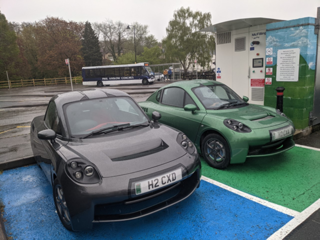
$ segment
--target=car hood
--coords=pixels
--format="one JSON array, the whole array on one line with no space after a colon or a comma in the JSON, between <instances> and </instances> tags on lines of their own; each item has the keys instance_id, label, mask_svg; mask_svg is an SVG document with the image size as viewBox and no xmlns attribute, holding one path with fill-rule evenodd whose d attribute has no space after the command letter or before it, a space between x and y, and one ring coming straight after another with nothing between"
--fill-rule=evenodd
<instances>
[{"instance_id":1,"label":"car hood","mask_svg":"<svg viewBox=\"0 0 320 240\"><path fill-rule=\"evenodd\" d=\"M214 116L222 120L229 119L233 119L243 123L244 124L253 129L266 128L274 127L274 126L282 124L286 122L292 122L288 118L281 116L276 113L275 109L263 106L250 104L247 106L227 109L215 110L208 110L207 113L212 116Z\"/></svg>"},{"instance_id":2,"label":"car hood","mask_svg":"<svg viewBox=\"0 0 320 240\"><path fill-rule=\"evenodd\" d=\"M132 129L111 133L97 137L85 139L81 142L70 142L65 148L64 154L67 159L78 158L85 158L94 164L99 171L102 177L111 177L123 175L136 172L155 167L165 164L181 157L186 154L186 151L178 144L176 140L178 132L161 124L161 127L157 129L148 127L137 129Z\"/></svg>"}]
</instances>

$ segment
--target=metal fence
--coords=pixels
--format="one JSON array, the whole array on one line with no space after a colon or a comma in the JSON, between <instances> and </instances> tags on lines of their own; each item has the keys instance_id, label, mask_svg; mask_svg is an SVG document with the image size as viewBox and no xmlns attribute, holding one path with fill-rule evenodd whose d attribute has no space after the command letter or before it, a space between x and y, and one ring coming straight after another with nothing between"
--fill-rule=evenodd
<instances>
[{"instance_id":1,"label":"metal fence","mask_svg":"<svg viewBox=\"0 0 320 240\"><path fill-rule=\"evenodd\" d=\"M156 64L150 65L150 66L154 72L162 74L166 68L167 71L171 67L172 71L171 79L176 80L186 80L199 79L203 79L216 80L216 77L214 72L210 71L203 71L199 72L193 71L185 73L180 63L166 63L162 64ZM168 78L170 76L166 75L163 77Z\"/></svg>"},{"instance_id":2,"label":"metal fence","mask_svg":"<svg viewBox=\"0 0 320 240\"><path fill-rule=\"evenodd\" d=\"M63 84L70 84L70 78L68 77L64 77L60 78L54 78L34 79L28 79L14 80L4 81L0 81L0 89L9 88L27 87L44 86L49 86ZM82 76L72 77L72 82L75 84L80 83L82 84Z\"/></svg>"},{"instance_id":3,"label":"metal fence","mask_svg":"<svg viewBox=\"0 0 320 240\"><path fill-rule=\"evenodd\" d=\"M181 79L184 80L201 79L216 80L216 77L214 72L189 72L185 74L184 72L182 73L181 74Z\"/></svg>"}]
</instances>

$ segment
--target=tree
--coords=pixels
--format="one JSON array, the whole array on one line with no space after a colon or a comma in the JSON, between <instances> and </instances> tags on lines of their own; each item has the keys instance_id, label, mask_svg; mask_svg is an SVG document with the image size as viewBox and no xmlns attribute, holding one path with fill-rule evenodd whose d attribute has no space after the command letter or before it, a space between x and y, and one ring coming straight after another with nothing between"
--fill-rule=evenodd
<instances>
[{"instance_id":1,"label":"tree","mask_svg":"<svg viewBox=\"0 0 320 240\"><path fill-rule=\"evenodd\" d=\"M98 34L98 36L102 35L103 41L102 46L101 46L104 54L109 53L111 53L114 60L115 62L119 56L123 53L123 46L127 36L128 32L126 29L127 25L119 21L114 23L112 20L109 20L104 23L95 23L94 26L95 30Z\"/></svg>"},{"instance_id":2,"label":"tree","mask_svg":"<svg viewBox=\"0 0 320 240\"><path fill-rule=\"evenodd\" d=\"M135 62L135 57L134 52L128 52L124 54L117 58L116 63L119 64L131 64ZM139 61L138 59L140 58L137 58L138 63Z\"/></svg>"},{"instance_id":3,"label":"tree","mask_svg":"<svg viewBox=\"0 0 320 240\"><path fill-rule=\"evenodd\" d=\"M27 23L17 24L12 23L13 26L17 35L17 43L20 51L19 58L21 59L21 63L19 67L18 67L22 77L27 78L41 78L43 77L38 68L38 46L36 32L36 28L35 24L31 23Z\"/></svg>"},{"instance_id":4,"label":"tree","mask_svg":"<svg viewBox=\"0 0 320 240\"><path fill-rule=\"evenodd\" d=\"M137 62L147 62L151 64L157 64L164 63L164 59L160 58L163 56L162 51L159 46L154 46L156 47L150 48L144 47L144 52L143 50L142 54L137 56ZM133 63L135 59L134 53L135 52L131 51L124 54L117 58L117 64L131 64Z\"/></svg>"},{"instance_id":5,"label":"tree","mask_svg":"<svg viewBox=\"0 0 320 240\"><path fill-rule=\"evenodd\" d=\"M154 35L149 35L145 37L144 42L144 47L151 48L152 48L159 45L158 41L155 39Z\"/></svg>"},{"instance_id":6,"label":"tree","mask_svg":"<svg viewBox=\"0 0 320 240\"><path fill-rule=\"evenodd\" d=\"M84 65L83 58L81 54L81 49L82 45L81 41L84 28L83 24L80 24L72 21L68 22L58 18L49 17L37 23L36 24L36 33L38 52L37 66L42 73L44 77L68 76L68 69L65 64L64 60L70 58L72 75L80 74L82 66Z\"/></svg>"},{"instance_id":7,"label":"tree","mask_svg":"<svg viewBox=\"0 0 320 240\"><path fill-rule=\"evenodd\" d=\"M5 70L12 74L16 72L14 65L17 60L19 53L19 51L16 40L17 38L14 31L10 28L8 23L4 15L0 12L0 52L1 56L0 61L0 77L1 81L6 79L6 74Z\"/></svg>"},{"instance_id":8,"label":"tree","mask_svg":"<svg viewBox=\"0 0 320 240\"><path fill-rule=\"evenodd\" d=\"M195 60L202 66L208 66L211 61L213 51L215 47L214 40L213 36L202 33L200 30L205 28L211 25L211 13L202 13L198 11L194 12L191 11L190 8L183 8L183 7L174 13L174 19L169 22L169 26L166 28L167 36L163 41L163 45L165 50L166 59L172 61L179 61L184 69L186 73L190 66Z\"/></svg>"},{"instance_id":9,"label":"tree","mask_svg":"<svg viewBox=\"0 0 320 240\"><path fill-rule=\"evenodd\" d=\"M102 65L102 56L100 50L99 42L98 38L92 28L90 23L86 21L85 26L85 28L82 41L82 51L84 59L85 65L88 66L98 66Z\"/></svg>"},{"instance_id":10,"label":"tree","mask_svg":"<svg viewBox=\"0 0 320 240\"><path fill-rule=\"evenodd\" d=\"M157 64L164 63L164 60L160 58L163 54L162 55L162 51L159 46L155 46L151 48L144 47L144 51L143 52L139 58L139 62L148 62L151 64Z\"/></svg>"},{"instance_id":11,"label":"tree","mask_svg":"<svg viewBox=\"0 0 320 240\"><path fill-rule=\"evenodd\" d=\"M126 45L126 49L130 51L136 52L136 55L140 55L144 50L145 40L147 36L148 32L148 26L146 25L142 25L138 23L132 23L134 24L130 25L130 30L126 30L129 32L129 37Z\"/></svg>"}]
</instances>

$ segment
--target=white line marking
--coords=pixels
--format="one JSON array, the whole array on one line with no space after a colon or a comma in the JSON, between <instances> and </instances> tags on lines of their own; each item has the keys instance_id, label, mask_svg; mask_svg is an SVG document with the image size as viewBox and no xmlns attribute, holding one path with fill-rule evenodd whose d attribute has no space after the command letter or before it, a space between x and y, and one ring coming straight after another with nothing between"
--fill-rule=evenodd
<instances>
[{"instance_id":1,"label":"white line marking","mask_svg":"<svg viewBox=\"0 0 320 240\"><path fill-rule=\"evenodd\" d=\"M281 212L287 215L293 216L294 217L301 213L294 210L281 206L277 204L272 203L262 199L251 195L241 191L233 188L224 184L211 179L204 176L202 176L201 179L224 189L231 192L241 196L250 200L258 203L265 206L273 209L279 212Z\"/></svg>"},{"instance_id":2,"label":"white line marking","mask_svg":"<svg viewBox=\"0 0 320 240\"><path fill-rule=\"evenodd\" d=\"M318 148L311 147L297 144L294 145L298 147L314 150L319 151L320 151L320 149Z\"/></svg>"},{"instance_id":3,"label":"white line marking","mask_svg":"<svg viewBox=\"0 0 320 240\"><path fill-rule=\"evenodd\" d=\"M297 227L303 222L316 211L320 208L320 199L317 200L317 201L313 203L313 204L303 211L297 216L290 221L276 232L267 239L269 240L275 240L282 239L285 237L292 231Z\"/></svg>"}]
</instances>

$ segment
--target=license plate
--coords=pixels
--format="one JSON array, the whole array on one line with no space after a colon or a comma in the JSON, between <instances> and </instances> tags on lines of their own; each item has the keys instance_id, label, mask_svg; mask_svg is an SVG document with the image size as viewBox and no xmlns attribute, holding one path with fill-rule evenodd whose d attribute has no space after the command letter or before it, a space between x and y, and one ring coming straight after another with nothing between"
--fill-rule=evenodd
<instances>
[{"instance_id":1,"label":"license plate","mask_svg":"<svg viewBox=\"0 0 320 240\"><path fill-rule=\"evenodd\" d=\"M181 169L177 169L175 170L155 177L136 183L135 184L135 191L136 195L137 195L151 191L158 189L165 186L169 185L182 179L182 173Z\"/></svg>"},{"instance_id":2,"label":"license plate","mask_svg":"<svg viewBox=\"0 0 320 240\"><path fill-rule=\"evenodd\" d=\"M273 130L270 131L271 135L271 140L274 141L290 136L293 134L294 128L292 126L288 126L286 127L281 129Z\"/></svg>"}]
</instances>

